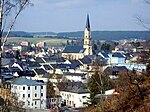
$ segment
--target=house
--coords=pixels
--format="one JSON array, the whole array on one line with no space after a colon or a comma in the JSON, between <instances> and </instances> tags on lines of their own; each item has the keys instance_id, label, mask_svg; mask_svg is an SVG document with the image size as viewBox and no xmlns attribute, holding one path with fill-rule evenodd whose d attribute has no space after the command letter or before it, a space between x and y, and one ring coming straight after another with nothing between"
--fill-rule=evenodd
<instances>
[{"instance_id":1,"label":"house","mask_svg":"<svg viewBox=\"0 0 150 112\"><path fill-rule=\"evenodd\" d=\"M111 79L115 79L119 77L119 75L122 75L120 73L124 72L127 73L128 71L128 69L124 66L109 66L104 70L104 74L109 75L109 76Z\"/></svg>"},{"instance_id":2,"label":"house","mask_svg":"<svg viewBox=\"0 0 150 112\"><path fill-rule=\"evenodd\" d=\"M45 69L44 70L49 73L53 73L53 69L50 65L46 64L47 65L43 65L39 68Z\"/></svg>"},{"instance_id":3,"label":"house","mask_svg":"<svg viewBox=\"0 0 150 112\"><path fill-rule=\"evenodd\" d=\"M43 58L43 59L46 65L47 64L61 64L65 62L64 58L62 57L57 56L53 55L54 56L44 57Z\"/></svg>"},{"instance_id":4,"label":"house","mask_svg":"<svg viewBox=\"0 0 150 112\"><path fill-rule=\"evenodd\" d=\"M62 96L62 100L64 104L65 103L67 106L76 107L83 107L87 106L86 103L87 105L87 101L90 96L90 94L86 87L85 86L82 82L64 82L64 86L63 89L60 90L60 95Z\"/></svg>"},{"instance_id":5,"label":"house","mask_svg":"<svg viewBox=\"0 0 150 112\"><path fill-rule=\"evenodd\" d=\"M87 75L83 73L68 73L70 72L64 74L64 75L67 79L75 82L80 82L78 81L84 82L87 77Z\"/></svg>"},{"instance_id":6,"label":"house","mask_svg":"<svg viewBox=\"0 0 150 112\"><path fill-rule=\"evenodd\" d=\"M40 68L41 66L38 62L34 62L28 61L30 62L26 62L27 66L29 69L29 70L36 69Z\"/></svg>"},{"instance_id":7,"label":"house","mask_svg":"<svg viewBox=\"0 0 150 112\"><path fill-rule=\"evenodd\" d=\"M62 99L63 98L59 95L54 96L56 97L47 98L47 106L48 108L55 107L56 106L61 107Z\"/></svg>"},{"instance_id":8,"label":"house","mask_svg":"<svg viewBox=\"0 0 150 112\"><path fill-rule=\"evenodd\" d=\"M109 53L105 51L101 51L103 52L99 52L98 55L103 58L108 60L109 58Z\"/></svg>"},{"instance_id":9,"label":"house","mask_svg":"<svg viewBox=\"0 0 150 112\"><path fill-rule=\"evenodd\" d=\"M42 65L45 64L46 61L42 58L44 57L36 57L35 61L40 64Z\"/></svg>"},{"instance_id":10,"label":"house","mask_svg":"<svg viewBox=\"0 0 150 112\"><path fill-rule=\"evenodd\" d=\"M113 53L109 54L109 64L116 64L125 63L126 57L125 59L125 55L124 57L121 53Z\"/></svg>"},{"instance_id":11,"label":"house","mask_svg":"<svg viewBox=\"0 0 150 112\"><path fill-rule=\"evenodd\" d=\"M14 58L1 58L1 66L6 67L10 67L16 62L18 61Z\"/></svg>"},{"instance_id":12,"label":"house","mask_svg":"<svg viewBox=\"0 0 150 112\"><path fill-rule=\"evenodd\" d=\"M89 66L91 65L93 58L90 57L90 56L86 56L78 61L81 63L80 68L81 70L86 71L90 69Z\"/></svg>"},{"instance_id":13,"label":"house","mask_svg":"<svg viewBox=\"0 0 150 112\"><path fill-rule=\"evenodd\" d=\"M29 79L35 77L36 75L34 71L22 71L18 72L18 77L28 77Z\"/></svg>"},{"instance_id":14,"label":"house","mask_svg":"<svg viewBox=\"0 0 150 112\"><path fill-rule=\"evenodd\" d=\"M25 105L24 104L24 108L30 108L37 109L35 108L40 109L45 109L46 107L46 85L44 83L38 82L34 80L32 80L25 78L16 78L18 79L14 79L11 84L11 91L12 93L17 95L18 96L18 100L23 101Z\"/></svg>"},{"instance_id":15,"label":"house","mask_svg":"<svg viewBox=\"0 0 150 112\"><path fill-rule=\"evenodd\" d=\"M63 74L63 73L71 71L74 72L77 67L77 65L75 64L51 64L51 66L56 74Z\"/></svg>"}]
</instances>

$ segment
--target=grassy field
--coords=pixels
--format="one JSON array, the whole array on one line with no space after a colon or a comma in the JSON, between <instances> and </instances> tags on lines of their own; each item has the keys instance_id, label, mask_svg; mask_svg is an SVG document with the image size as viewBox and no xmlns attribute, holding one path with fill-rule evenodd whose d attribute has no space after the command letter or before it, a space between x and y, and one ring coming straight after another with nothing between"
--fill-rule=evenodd
<instances>
[{"instance_id":1,"label":"grassy field","mask_svg":"<svg viewBox=\"0 0 150 112\"><path fill-rule=\"evenodd\" d=\"M65 44L67 41L67 39L58 39L44 38L32 38L18 37L11 37L9 38L8 38L7 42L18 42L27 41L32 43L35 44L39 42L46 42L47 46L54 46L52 45L56 46L55 45Z\"/></svg>"}]
</instances>

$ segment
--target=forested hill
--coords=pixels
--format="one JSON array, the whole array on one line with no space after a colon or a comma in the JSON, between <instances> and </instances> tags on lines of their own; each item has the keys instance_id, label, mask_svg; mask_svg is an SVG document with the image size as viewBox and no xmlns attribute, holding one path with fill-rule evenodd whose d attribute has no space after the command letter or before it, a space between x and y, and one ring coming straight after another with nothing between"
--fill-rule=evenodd
<instances>
[{"instance_id":1,"label":"forested hill","mask_svg":"<svg viewBox=\"0 0 150 112\"><path fill-rule=\"evenodd\" d=\"M113 40L130 39L139 39L150 40L150 31L92 31L92 36L93 40ZM49 32L33 32L35 33L28 32L18 31L14 31L12 32L11 32L9 36L12 37L38 37L55 38L68 38L72 39L79 38L83 38L83 31L71 32L63 32L59 33ZM4 35L6 34L5 32Z\"/></svg>"},{"instance_id":2,"label":"forested hill","mask_svg":"<svg viewBox=\"0 0 150 112\"><path fill-rule=\"evenodd\" d=\"M104 40L113 40L128 39L134 38L138 39L142 39L149 40L150 38L150 31L92 31L92 38L95 40L101 40L99 39ZM83 32L81 31L77 31L79 32L64 32L56 34L59 36L70 37L83 37Z\"/></svg>"}]
</instances>

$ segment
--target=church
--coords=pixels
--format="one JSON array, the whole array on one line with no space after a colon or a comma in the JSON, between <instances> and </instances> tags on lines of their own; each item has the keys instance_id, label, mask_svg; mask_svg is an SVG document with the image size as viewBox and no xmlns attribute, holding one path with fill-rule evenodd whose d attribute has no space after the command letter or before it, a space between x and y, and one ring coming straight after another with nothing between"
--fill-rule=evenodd
<instances>
[{"instance_id":1,"label":"church","mask_svg":"<svg viewBox=\"0 0 150 112\"><path fill-rule=\"evenodd\" d=\"M83 46L74 45L70 45L66 46L62 53L62 57L63 57L70 60L76 60L81 59L85 56L94 54L92 52L92 40L91 33L90 24L89 15L87 15L86 26L84 30L84 39Z\"/></svg>"}]
</instances>

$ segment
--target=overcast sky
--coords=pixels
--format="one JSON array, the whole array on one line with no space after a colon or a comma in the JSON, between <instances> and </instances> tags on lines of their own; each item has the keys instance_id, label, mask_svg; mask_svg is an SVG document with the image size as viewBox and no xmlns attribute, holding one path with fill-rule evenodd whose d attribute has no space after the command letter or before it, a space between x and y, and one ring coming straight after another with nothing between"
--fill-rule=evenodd
<instances>
[{"instance_id":1,"label":"overcast sky","mask_svg":"<svg viewBox=\"0 0 150 112\"><path fill-rule=\"evenodd\" d=\"M137 20L134 18L137 16L141 16L141 17L146 19L150 18L150 6L149 6L143 2L145 0L31 0L34 5L35 6L28 6L21 14L17 20L16 24L15 25L14 30L18 31L39 32L46 32L50 31L55 32L60 32L81 31L84 29L86 21L86 16L88 12L90 16L91 30L98 30L102 31L107 30L118 30L146 30L142 26L138 24Z\"/></svg>"}]
</instances>

